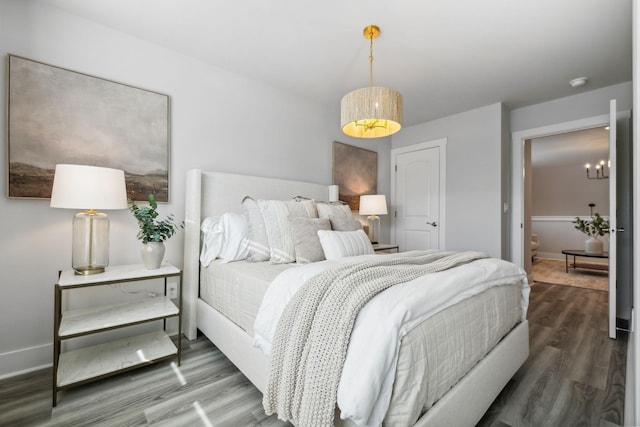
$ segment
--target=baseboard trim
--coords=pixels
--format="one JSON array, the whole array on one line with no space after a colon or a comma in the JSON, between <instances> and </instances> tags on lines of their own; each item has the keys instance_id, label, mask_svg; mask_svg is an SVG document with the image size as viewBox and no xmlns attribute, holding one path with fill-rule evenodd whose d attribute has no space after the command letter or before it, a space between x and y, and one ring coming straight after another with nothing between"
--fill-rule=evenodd
<instances>
[{"instance_id":1,"label":"baseboard trim","mask_svg":"<svg viewBox=\"0 0 640 427\"><path fill-rule=\"evenodd\" d=\"M560 254L548 252L540 252L539 250L538 258L545 259L564 260L565 256L564 255L560 253Z\"/></svg>"},{"instance_id":2,"label":"baseboard trim","mask_svg":"<svg viewBox=\"0 0 640 427\"><path fill-rule=\"evenodd\" d=\"M618 317L616 319L616 329L629 332L630 330L630 323L629 319L626 319Z\"/></svg>"},{"instance_id":3,"label":"baseboard trim","mask_svg":"<svg viewBox=\"0 0 640 427\"><path fill-rule=\"evenodd\" d=\"M22 374L34 371L52 366L53 344L45 344L38 346L30 347L0 354L0 380Z\"/></svg>"}]
</instances>

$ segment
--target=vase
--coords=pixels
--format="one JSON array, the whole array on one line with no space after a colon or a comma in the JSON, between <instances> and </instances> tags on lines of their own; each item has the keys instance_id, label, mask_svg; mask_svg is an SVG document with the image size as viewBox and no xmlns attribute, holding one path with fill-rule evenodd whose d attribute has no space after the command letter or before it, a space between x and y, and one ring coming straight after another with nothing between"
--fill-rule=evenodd
<instances>
[{"instance_id":1,"label":"vase","mask_svg":"<svg viewBox=\"0 0 640 427\"><path fill-rule=\"evenodd\" d=\"M602 254L603 252L603 242L596 237L591 237L585 241L585 253L592 254Z\"/></svg>"},{"instance_id":2,"label":"vase","mask_svg":"<svg viewBox=\"0 0 640 427\"><path fill-rule=\"evenodd\" d=\"M143 243L140 250L143 263L147 269L158 269L160 266L163 260L165 252L165 246L163 242L149 242L147 243Z\"/></svg>"}]
</instances>

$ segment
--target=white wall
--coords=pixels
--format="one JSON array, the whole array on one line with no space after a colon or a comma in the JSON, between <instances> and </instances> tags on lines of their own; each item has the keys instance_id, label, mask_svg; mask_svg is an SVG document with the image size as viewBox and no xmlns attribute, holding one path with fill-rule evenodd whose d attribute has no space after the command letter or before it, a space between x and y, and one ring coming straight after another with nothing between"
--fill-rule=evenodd
<instances>
[{"instance_id":1,"label":"white wall","mask_svg":"<svg viewBox=\"0 0 640 427\"><path fill-rule=\"evenodd\" d=\"M511 133L510 110L504 105L502 105L501 112L501 162L502 174L501 178L502 182L501 187L501 202L502 206L501 217L502 226L501 231L502 240L501 259L509 259L510 251L510 241L509 237L511 224L510 212L511 196L510 180L511 172Z\"/></svg>"},{"instance_id":2,"label":"white wall","mask_svg":"<svg viewBox=\"0 0 640 427\"><path fill-rule=\"evenodd\" d=\"M446 170L446 242L448 250L482 250L495 257L501 258L503 247L501 238L503 222L507 218L502 212L502 192L504 184L503 180L508 172L503 173L502 165L503 140L502 135L503 105L498 103L406 128L392 137L392 148L397 148L447 137L446 157L447 161Z\"/></svg>"},{"instance_id":3,"label":"white wall","mask_svg":"<svg viewBox=\"0 0 640 427\"><path fill-rule=\"evenodd\" d=\"M39 3L28 1L0 0L0 58L10 53L92 75L167 94L171 97L171 139L170 203L159 206L162 215L171 212L183 218L185 171L195 168L268 176L329 184L331 179L332 141L337 140L379 151L379 191L389 195L389 140L365 142L345 137L339 131L339 99L334 106L327 107L208 65L200 61L126 35ZM0 376L51 363L53 304L53 288L58 270L70 268L72 211L49 208L48 201L8 199L0 198L1 221L0 226L0 270L2 274L0 306ZM128 211L111 212L111 264L140 262L135 221ZM181 267L183 237L179 234L167 243L167 260ZM6 104L2 103L0 117L2 128L6 129ZM6 67L0 68L0 80L5 81ZM6 151L0 150L1 162L6 165ZM5 99L5 84L0 88L0 98ZM2 188L6 188L6 174L2 174Z\"/></svg>"},{"instance_id":4,"label":"white wall","mask_svg":"<svg viewBox=\"0 0 640 427\"><path fill-rule=\"evenodd\" d=\"M511 110L511 131L516 132L576 120L608 114L609 99L617 99L618 111L630 110L632 99L632 82L624 82L615 85L584 92L574 95L530 106L515 109Z\"/></svg>"},{"instance_id":5,"label":"white wall","mask_svg":"<svg viewBox=\"0 0 640 427\"><path fill-rule=\"evenodd\" d=\"M576 153L574 158L560 164L547 164L539 165L533 162L532 167L532 215L539 216L590 216L590 203L594 203L593 212L605 216L609 216L609 180L590 180L586 178L585 166L585 154ZM593 156L595 160L608 158L608 152ZM532 146L535 158L536 143L534 139Z\"/></svg>"}]
</instances>

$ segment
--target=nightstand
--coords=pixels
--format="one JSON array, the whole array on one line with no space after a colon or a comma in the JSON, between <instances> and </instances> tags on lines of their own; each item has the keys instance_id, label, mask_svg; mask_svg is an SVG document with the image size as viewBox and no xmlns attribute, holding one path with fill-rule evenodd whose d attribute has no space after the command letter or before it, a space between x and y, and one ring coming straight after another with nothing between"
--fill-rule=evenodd
<instances>
[{"instance_id":1,"label":"nightstand","mask_svg":"<svg viewBox=\"0 0 640 427\"><path fill-rule=\"evenodd\" d=\"M372 245L374 249L375 252L398 253L399 251L399 246L394 244L382 243L377 243Z\"/></svg>"},{"instance_id":2,"label":"nightstand","mask_svg":"<svg viewBox=\"0 0 640 427\"><path fill-rule=\"evenodd\" d=\"M159 269L148 270L142 264L111 266L103 273L91 275L76 275L73 270L65 270L59 273L59 278L55 286L54 317L53 394L53 407L57 404L57 392L133 369L175 357L180 365L181 351L182 286L182 274L181 270L165 262ZM97 305L87 308L62 311L63 292L67 294L76 289L118 284L124 286L129 282L138 282L155 279L164 279L164 295L150 296L120 303ZM161 320L163 321L163 330L131 336L69 351L60 351L64 340ZM178 318L178 328L177 347L166 332L166 318ZM167 279L177 276L179 283L174 301L167 294Z\"/></svg>"}]
</instances>

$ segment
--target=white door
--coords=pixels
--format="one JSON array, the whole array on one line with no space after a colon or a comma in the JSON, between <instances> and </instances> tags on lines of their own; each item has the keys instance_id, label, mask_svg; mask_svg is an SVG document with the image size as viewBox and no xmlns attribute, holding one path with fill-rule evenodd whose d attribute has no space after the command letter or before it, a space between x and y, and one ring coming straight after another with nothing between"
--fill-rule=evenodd
<instances>
[{"instance_id":1,"label":"white door","mask_svg":"<svg viewBox=\"0 0 640 427\"><path fill-rule=\"evenodd\" d=\"M442 145L428 148L396 153L392 158L395 162L394 172L395 180L394 205L395 233L396 241L401 251L432 249L440 249L442 240L441 231L441 174L440 167Z\"/></svg>"},{"instance_id":2,"label":"white door","mask_svg":"<svg viewBox=\"0 0 640 427\"><path fill-rule=\"evenodd\" d=\"M617 169L616 164L616 139L617 135L616 120L617 116L616 99L610 100L609 127L609 159L611 163L609 171L609 219L610 223L609 244L609 337L616 339L616 321L617 313L616 309L617 291L617 273L616 250L617 238L616 234L617 230L617 200L616 193L617 189L616 174Z\"/></svg>"}]
</instances>

